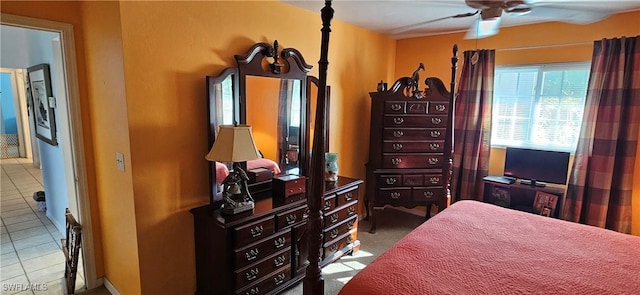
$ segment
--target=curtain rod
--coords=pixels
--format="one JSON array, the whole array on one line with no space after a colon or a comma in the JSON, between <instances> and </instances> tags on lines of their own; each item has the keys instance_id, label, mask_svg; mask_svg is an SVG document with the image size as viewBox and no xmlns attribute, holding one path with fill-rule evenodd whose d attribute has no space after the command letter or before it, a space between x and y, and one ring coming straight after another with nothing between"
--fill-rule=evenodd
<instances>
[{"instance_id":1,"label":"curtain rod","mask_svg":"<svg viewBox=\"0 0 640 295\"><path fill-rule=\"evenodd\" d=\"M546 48L559 47L572 46L593 44L594 41L590 41L588 42L576 42L572 43L552 44L547 45L529 46L520 47L506 48L496 49L495 48L496 52L501 51L523 50L534 49Z\"/></svg>"}]
</instances>

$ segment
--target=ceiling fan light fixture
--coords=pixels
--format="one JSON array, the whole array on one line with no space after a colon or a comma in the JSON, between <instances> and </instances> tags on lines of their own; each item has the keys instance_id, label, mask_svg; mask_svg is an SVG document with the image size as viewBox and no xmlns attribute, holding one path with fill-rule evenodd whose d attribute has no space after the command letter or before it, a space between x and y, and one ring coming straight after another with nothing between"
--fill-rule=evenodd
<instances>
[{"instance_id":1,"label":"ceiling fan light fixture","mask_svg":"<svg viewBox=\"0 0 640 295\"><path fill-rule=\"evenodd\" d=\"M481 11L481 17L483 21L496 19L500 17L502 13L502 8L500 7L488 7L490 8L486 8Z\"/></svg>"}]
</instances>

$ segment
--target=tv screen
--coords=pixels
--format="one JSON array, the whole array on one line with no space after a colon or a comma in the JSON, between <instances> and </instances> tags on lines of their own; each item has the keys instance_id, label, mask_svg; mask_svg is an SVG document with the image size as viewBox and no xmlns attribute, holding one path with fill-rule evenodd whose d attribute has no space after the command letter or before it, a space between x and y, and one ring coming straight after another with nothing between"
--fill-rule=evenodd
<instances>
[{"instance_id":1,"label":"tv screen","mask_svg":"<svg viewBox=\"0 0 640 295\"><path fill-rule=\"evenodd\" d=\"M504 170L504 175L515 178L527 180L533 180L537 183L542 182L558 184L566 184L569 159L569 152L546 151L540 150L507 147Z\"/></svg>"}]
</instances>

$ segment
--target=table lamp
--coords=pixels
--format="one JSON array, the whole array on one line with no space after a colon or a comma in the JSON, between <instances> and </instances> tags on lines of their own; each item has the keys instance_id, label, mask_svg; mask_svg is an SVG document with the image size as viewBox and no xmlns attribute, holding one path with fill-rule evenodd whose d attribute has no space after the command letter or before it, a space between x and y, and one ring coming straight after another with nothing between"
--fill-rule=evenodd
<instances>
[{"instance_id":1,"label":"table lamp","mask_svg":"<svg viewBox=\"0 0 640 295\"><path fill-rule=\"evenodd\" d=\"M254 208L254 201L248 190L247 183L248 177L245 171L241 167L239 162L251 160L260 158L254 139L251 132L251 126L245 125L221 125L219 129L218 135L210 151L205 158L210 161L227 162L233 162L233 169L226 178L222 181L223 191L223 202L222 213L231 215L255 209Z\"/></svg>"}]
</instances>

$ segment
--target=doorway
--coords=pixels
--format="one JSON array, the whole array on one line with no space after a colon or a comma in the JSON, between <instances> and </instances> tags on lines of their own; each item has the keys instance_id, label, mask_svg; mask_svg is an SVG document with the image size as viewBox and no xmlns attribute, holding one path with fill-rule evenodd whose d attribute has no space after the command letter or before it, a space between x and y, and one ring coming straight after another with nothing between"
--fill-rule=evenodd
<instances>
[{"instance_id":1,"label":"doorway","mask_svg":"<svg viewBox=\"0 0 640 295\"><path fill-rule=\"evenodd\" d=\"M87 288L92 289L101 285L103 280L96 277L91 214L89 205L81 119L73 27L69 24L11 15L2 14L2 63L1 67L23 69L36 64L45 63L50 64L55 108L57 135L60 141L57 146L40 141L40 155L45 191L51 190L51 197L55 199L56 203L47 204L56 208L47 213L53 224L60 232L64 232L64 210L56 207L68 207L83 227L82 253L83 275ZM22 34L23 38L14 42L5 42L4 38L11 35L4 32L13 30ZM33 33L39 36L46 36L44 43L35 42L35 37L24 37L28 33ZM5 58L5 54L17 50L20 54L16 58L10 59ZM5 61L16 63L4 65ZM64 201L61 195L67 196ZM53 200L47 199L47 203Z\"/></svg>"}]
</instances>

